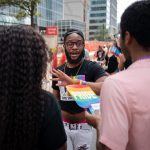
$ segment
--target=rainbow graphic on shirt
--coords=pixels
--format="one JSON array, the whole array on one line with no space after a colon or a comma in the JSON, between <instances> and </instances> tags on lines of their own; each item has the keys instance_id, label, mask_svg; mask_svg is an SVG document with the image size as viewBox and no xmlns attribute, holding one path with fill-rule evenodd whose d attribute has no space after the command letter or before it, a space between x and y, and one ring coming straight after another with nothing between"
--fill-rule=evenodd
<instances>
[{"instance_id":1,"label":"rainbow graphic on shirt","mask_svg":"<svg viewBox=\"0 0 150 150\"><path fill-rule=\"evenodd\" d=\"M86 85L69 85L65 87L67 88L67 90L69 93L80 107L85 108L90 108L91 106L91 104L99 103L100 102L100 98L96 95L90 87Z\"/></svg>"},{"instance_id":2,"label":"rainbow graphic on shirt","mask_svg":"<svg viewBox=\"0 0 150 150\"><path fill-rule=\"evenodd\" d=\"M85 81L85 75L75 75L77 76L72 76L73 79L77 79Z\"/></svg>"}]
</instances>

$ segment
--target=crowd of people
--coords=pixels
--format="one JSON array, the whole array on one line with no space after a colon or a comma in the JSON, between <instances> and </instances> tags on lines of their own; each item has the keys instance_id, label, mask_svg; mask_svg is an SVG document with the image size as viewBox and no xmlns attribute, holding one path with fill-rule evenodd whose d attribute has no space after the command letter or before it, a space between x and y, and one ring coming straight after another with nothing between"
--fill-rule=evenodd
<instances>
[{"instance_id":1,"label":"crowd of people","mask_svg":"<svg viewBox=\"0 0 150 150\"><path fill-rule=\"evenodd\" d=\"M43 81L46 77L47 68L52 68L47 66L52 59L51 53L49 51L42 36L30 26L21 25L11 26L0 26L0 89L0 150L87 150L91 150L92 134L93 126L97 132L97 150L150 150L150 144L149 140L150 136L150 96L149 92L150 84L150 80L149 76L150 70L150 0L141 0L130 5L124 12L121 18L120 29L119 44L115 40L111 47L103 46L99 46L96 54L97 58L97 62L89 60L88 52L85 48L85 41L83 33L79 30L75 29L71 29L66 32L64 36L63 46L66 60L61 66L51 69L52 79L52 93L47 91L42 88ZM100 110L98 114L91 114L86 109L79 107L71 95L67 91L66 86L71 84L90 87L101 99L100 106Z\"/></svg>"}]
</instances>

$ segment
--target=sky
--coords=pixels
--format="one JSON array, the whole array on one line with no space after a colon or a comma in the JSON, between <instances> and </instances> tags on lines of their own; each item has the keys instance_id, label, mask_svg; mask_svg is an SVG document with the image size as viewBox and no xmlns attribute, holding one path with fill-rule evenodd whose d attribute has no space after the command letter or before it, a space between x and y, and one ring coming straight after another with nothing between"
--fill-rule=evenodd
<instances>
[{"instance_id":1,"label":"sky","mask_svg":"<svg viewBox=\"0 0 150 150\"><path fill-rule=\"evenodd\" d=\"M118 8L117 13L117 21L119 24L121 16L125 9L131 4L136 1L138 0L118 0L118 4L117 8L118 6L117 10Z\"/></svg>"}]
</instances>

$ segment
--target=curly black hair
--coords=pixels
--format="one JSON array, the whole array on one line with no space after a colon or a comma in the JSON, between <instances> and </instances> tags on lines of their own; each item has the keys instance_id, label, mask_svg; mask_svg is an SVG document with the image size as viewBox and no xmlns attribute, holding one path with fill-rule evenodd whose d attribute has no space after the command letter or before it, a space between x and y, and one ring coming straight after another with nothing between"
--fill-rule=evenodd
<instances>
[{"instance_id":1,"label":"curly black hair","mask_svg":"<svg viewBox=\"0 0 150 150\"><path fill-rule=\"evenodd\" d=\"M29 26L17 25L19 26L0 26L0 150L27 150L34 149L36 146L39 134L39 129L41 128L41 124L44 112L45 103L42 97L42 78L45 76L47 64L47 48L44 39L33 29Z\"/></svg>"},{"instance_id":2,"label":"curly black hair","mask_svg":"<svg viewBox=\"0 0 150 150\"><path fill-rule=\"evenodd\" d=\"M150 46L150 0L141 0L143 1L138 1L134 3L127 8L123 14L121 18L121 24L120 24L122 40L123 39L125 38L125 32L128 31L136 40L140 45L146 48L149 48Z\"/></svg>"}]
</instances>

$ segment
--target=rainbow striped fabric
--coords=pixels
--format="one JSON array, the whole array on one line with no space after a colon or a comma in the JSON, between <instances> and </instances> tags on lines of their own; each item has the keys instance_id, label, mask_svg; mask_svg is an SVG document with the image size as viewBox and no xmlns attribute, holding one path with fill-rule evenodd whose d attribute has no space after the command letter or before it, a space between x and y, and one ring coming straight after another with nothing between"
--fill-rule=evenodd
<instances>
[{"instance_id":1,"label":"rainbow striped fabric","mask_svg":"<svg viewBox=\"0 0 150 150\"><path fill-rule=\"evenodd\" d=\"M99 103L100 101L100 97L95 94L94 92L89 86L85 85L69 85L65 87L67 88L67 90L69 93L71 95L78 105L79 106L83 108L90 108L92 104Z\"/></svg>"}]
</instances>

